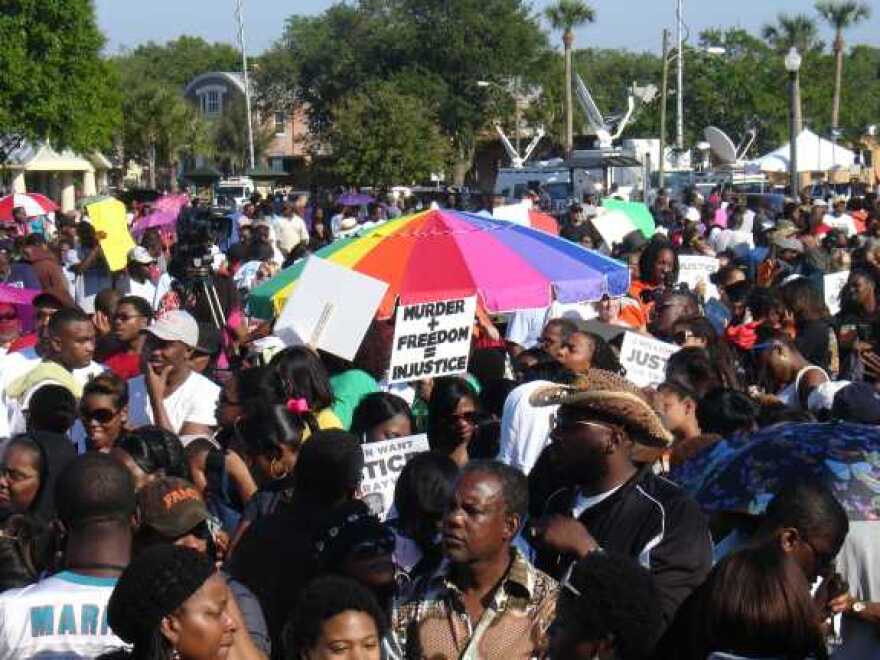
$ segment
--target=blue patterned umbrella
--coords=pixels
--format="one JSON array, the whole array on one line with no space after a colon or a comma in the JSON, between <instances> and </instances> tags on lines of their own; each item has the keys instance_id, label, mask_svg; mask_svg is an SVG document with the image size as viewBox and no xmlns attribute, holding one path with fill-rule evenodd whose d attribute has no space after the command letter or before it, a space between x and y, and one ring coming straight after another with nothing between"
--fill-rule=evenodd
<instances>
[{"instance_id":1,"label":"blue patterned umbrella","mask_svg":"<svg viewBox=\"0 0 880 660\"><path fill-rule=\"evenodd\" d=\"M817 480L826 484L845 508L851 520L880 521L880 427L835 422L831 423L790 424L776 425L751 434L744 434L722 440L673 470L670 477L694 496L707 512L737 512L760 515L774 495L783 485L796 480Z\"/></svg>"}]
</instances>

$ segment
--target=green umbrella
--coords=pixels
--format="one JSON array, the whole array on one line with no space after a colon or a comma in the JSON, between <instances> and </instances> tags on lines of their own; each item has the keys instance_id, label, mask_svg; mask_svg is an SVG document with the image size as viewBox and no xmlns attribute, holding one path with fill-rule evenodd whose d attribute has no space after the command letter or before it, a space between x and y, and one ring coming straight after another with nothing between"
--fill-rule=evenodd
<instances>
[{"instance_id":1,"label":"green umbrella","mask_svg":"<svg viewBox=\"0 0 880 660\"><path fill-rule=\"evenodd\" d=\"M645 238L650 239L654 234L656 229L654 219L648 207L643 202L628 202L611 198L606 198L602 200L602 206L606 208L619 211L625 214L631 221L636 228L639 229Z\"/></svg>"}]
</instances>

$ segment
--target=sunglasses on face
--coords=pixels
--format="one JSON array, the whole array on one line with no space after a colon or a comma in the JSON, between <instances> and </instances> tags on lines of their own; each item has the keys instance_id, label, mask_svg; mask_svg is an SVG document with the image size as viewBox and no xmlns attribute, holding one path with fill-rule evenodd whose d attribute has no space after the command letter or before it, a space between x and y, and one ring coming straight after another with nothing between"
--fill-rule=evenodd
<instances>
[{"instance_id":1,"label":"sunglasses on face","mask_svg":"<svg viewBox=\"0 0 880 660\"><path fill-rule=\"evenodd\" d=\"M353 546L348 555L353 559L360 560L393 553L395 547L395 543L393 538L388 537L386 538L365 541Z\"/></svg>"},{"instance_id":2,"label":"sunglasses on face","mask_svg":"<svg viewBox=\"0 0 880 660\"><path fill-rule=\"evenodd\" d=\"M95 421L101 424L106 424L110 422L118 415L120 411L116 410L98 408L93 410L85 409L81 410L81 416L84 422L91 421Z\"/></svg>"},{"instance_id":3,"label":"sunglasses on face","mask_svg":"<svg viewBox=\"0 0 880 660\"><path fill-rule=\"evenodd\" d=\"M673 339L674 343L682 347L688 340L698 337L695 334L689 331L682 331L674 334Z\"/></svg>"}]
</instances>

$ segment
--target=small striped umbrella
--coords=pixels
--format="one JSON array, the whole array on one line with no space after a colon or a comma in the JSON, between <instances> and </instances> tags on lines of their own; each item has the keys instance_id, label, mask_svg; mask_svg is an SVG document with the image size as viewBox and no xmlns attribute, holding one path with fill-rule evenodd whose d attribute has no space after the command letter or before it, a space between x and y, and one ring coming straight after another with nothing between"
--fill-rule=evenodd
<instances>
[{"instance_id":1,"label":"small striped umbrella","mask_svg":"<svg viewBox=\"0 0 880 660\"><path fill-rule=\"evenodd\" d=\"M34 217L56 211L60 208L50 199L43 195L38 193L15 193L7 196L0 198L0 220L8 222L13 221L13 209L19 207L23 207L28 218Z\"/></svg>"},{"instance_id":2,"label":"small striped umbrella","mask_svg":"<svg viewBox=\"0 0 880 660\"><path fill-rule=\"evenodd\" d=\"M629 271L625 265L566 240L532 228L479 215L447 210L430 210L382 223L352 237L338 240L317 252L317 256L389 283L389 288L378 312L379 319L392 317L398 299L404 305L477 295L485 309L493 313L550 306L554 299L564 303L598 300L604 295L622 296L629 288ZM305 260L301 260L250 292L248 305L251 314L269 319L279 312L303 271Z\"/></svg>"}]
</instances>

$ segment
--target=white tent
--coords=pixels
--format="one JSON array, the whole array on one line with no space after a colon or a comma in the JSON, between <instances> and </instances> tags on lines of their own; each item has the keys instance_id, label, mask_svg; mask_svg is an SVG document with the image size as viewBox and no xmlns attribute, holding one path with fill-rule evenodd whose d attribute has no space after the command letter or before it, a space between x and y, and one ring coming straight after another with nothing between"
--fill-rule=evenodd
<instances>
[{"instance_id":1,"label":"white tent","mask_svg":"<svg viewBox=\"0 0 880 660\"><path fill-rule=\"evenodd\" d=\"M799 172L825 172L838 169L847 169L855 164L855 153L819 136L805 128L797 138L797 168ZM789 167L790 149L790 142L754 161L763 172L787 172Z\"/></svg>"}]
</instances>

